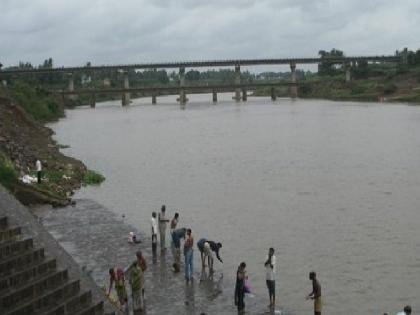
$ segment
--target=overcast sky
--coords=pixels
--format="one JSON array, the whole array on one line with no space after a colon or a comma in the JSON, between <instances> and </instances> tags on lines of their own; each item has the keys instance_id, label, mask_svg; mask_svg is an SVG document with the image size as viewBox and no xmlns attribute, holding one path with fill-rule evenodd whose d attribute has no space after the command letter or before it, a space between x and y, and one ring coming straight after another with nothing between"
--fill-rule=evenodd
<instances>
[{"instance_id":1,"label":"overcast sky","mask_svg":"<svg viewBox=\"0 0 420 315\"><path fill-rule=\"evenodd\" d=\"M272 57L315 57L320 49L340 48L347 55L393 54L397 48L408 47L414 50L420 48L420 0L181 0L0 0L0 62L7 66L23 61L37 65L47 58L52 56L55 66L83 65L89 60L94 64L140 63L145 62L208 59Z\"/></svg>"}]
</instances>

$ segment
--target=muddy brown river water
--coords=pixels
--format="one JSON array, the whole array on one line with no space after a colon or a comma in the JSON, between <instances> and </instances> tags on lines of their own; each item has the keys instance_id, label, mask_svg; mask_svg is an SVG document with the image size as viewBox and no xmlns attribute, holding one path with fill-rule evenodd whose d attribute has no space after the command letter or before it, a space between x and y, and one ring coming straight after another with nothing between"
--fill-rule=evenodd
<instances>
[{"instance_id":1,"label":"muddy brown river water","mask_svg":"<svg viewBox=\"0 0 420 315\"><path fill-rule=\"evenodd\" d=\"M106 181L99 187L84 188L77 193L78 198L92 199L119 215L125 215L125 220L146 233L150 231L149 219L152 211L156 211L166 203L168 215L180 211L180 225L192 228L196 240L203 237L222 242L223 266L216 261L216 269L232 280L239 262L246 261L252 285L256 298L268 301L263 263L268 247L275 247L277 259L277 299L279 304L294 314L311 314L313 305L303 299L312 289L307 275L311 269L317 271L325 300L324 314L371 314L396 313L406 304L411 304L415 314L420 307L420 107L399 104L347 103L318 100L299 100L279 99L273 102L267 98L249 98L248 102L237 104L231 100L231 94L222 94L217 105L211 104L211 95L192 95L184 111L179 109L174 96L160 97L156 106L151 105L151 99L136 99L131 106L122 108L119 102L98 103L96 110L86 107L66 112L68 117L52 125L59 143L71 145L64 152L80 159L106 176ZM196 250L195 265L200 266Z\"/></svg>"}]
</instances>

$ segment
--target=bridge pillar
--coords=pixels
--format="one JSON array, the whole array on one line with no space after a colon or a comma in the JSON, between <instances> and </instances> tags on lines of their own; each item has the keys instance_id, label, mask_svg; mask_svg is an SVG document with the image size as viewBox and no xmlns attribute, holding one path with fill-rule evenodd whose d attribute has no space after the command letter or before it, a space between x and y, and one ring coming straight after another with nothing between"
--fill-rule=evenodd
<instances>
[{"instance_id":1,"label":"bridge pillar","mask_svg":"<svg viewBox=\"0 0 420 315\"><path fill-rule=\"evenodd\" d=\"M235 66L235 85L240 85L241 83L241 76L240 65L238 64L236 65ZM240 88L236 88L235 90L235 94L233 98L234 99L238 102L241 100L241 90Z\"/></svg>"},{"instance_id":2,"label":"bridge pillar","mask_svg":"<svg viewBox=\"0 0 420 315\"><path fill-rule=\"evenodd\" d=\"M271 87L271 100L274 101L275 101L277 97L276 92L274 87Z\"/></svg>"},{"instance_id":3,"label":"bridge pillar","mask_svg":"<svg viewBox=\"0 0 420 315\"><path fill-rule=\"evenodd\" d=\"M68 90L70 92L74 92L74 75L73 73L69 73ZM78 97L74 94L71 94L67 97L70 97L68 98L74 100Z\"/></svg>"},{"instance_id":4,"label":"bridge pillar","mask_svg":"<svg viewBox=\"0 0 420 315\"><path fill-rule=\"evenodd\" d=\"M247 90L246 89L242 89L242 101L247 101Z\"/></svg>"},{"instance_id":5,"label":"bridge pillar","mask_svg":"<svg viewBox=\"0 0 420 315\"><path fill-rule=\"evenodd\" d=\"M122 101L122 105L125 106L130 104L130 93L128 92L124 92L123 94ZM128 89L130 88L129 81L128 71L124 71L123 73L124 77L124 89Z\"/></svg>"},{"instance_id":6,"label":"bridge pillar","mask_svg":"<svg viewBox=\"0 0 420 315\"><path fill-rule=\"evenodd\" d=\"M156 93L155 95L153 92L152 97L152 104L155 105L156 105L157 101Z\"/></svg>"},{"instance_id":7,"label":"bridge pillar","mask_svg":"<svg viewBox=\"0 0 420 315\"><path fill-rule=\"evenodd\" d=\"M213 89L212 96L213 103L217 103L218 99L217 98L217 92L214 90Z\"/></svg>"},{"instance_id":8,"label":"bridge pillar","mask_svg":"<svg viewBox=\"0 0 420 315\"><path fill-rule=\"evenodd\" d=\"M347 63L344 65L345 69L345 80L346 82L350 82L351 80L351 65L348 63Z\"/></svg>"},{"instance_id":9,"label":"bridge pillar","mask_svg":"<svg viewBox=\"0 0 420 315\"><path fill-rule=\"evenodd\" d=\"M402 52L402 63L406 65L407 63L408 65L408 48L404 48L404 50Z\"/></svg>"},{"instance_id":10,"label":"bridge pillar","mask_svg":"<svg viewBox=\"0 0 420 315\"><path fill-rule=\"evenodd\" d=\"M292 98L296 98L298 93L297 92L297 87L296 82L297 84L296 69L296 65L293 61L291 64L290 62L291 74L291 82L292 84L290 88L290 93Z\"/></svg>"},{"instance_id":11,"label":"bridge pillar","mask_svg":"<svg viewBox=\"0 0 420 315\"><path fill-rule=\"evenodd\" d=\"M91 94L90 99L90 106L91 108L95 108L96 106L96 96L95 94Z\"/></svg>"},{"instance_id":12,"label":"bridge pillar","mask_svg":"<svg viewBox=\"0 0 420 315\"><path fill-rule=\"evenodd\" d=\"M180 90L179 101L182 109L186 108L185 107L185 105L187 101L186 91L183 89ZM179 69L179 73L180 87L184 87L185 85L185 69L186 68L182 67Z\"/></svg>"}]
</instances>

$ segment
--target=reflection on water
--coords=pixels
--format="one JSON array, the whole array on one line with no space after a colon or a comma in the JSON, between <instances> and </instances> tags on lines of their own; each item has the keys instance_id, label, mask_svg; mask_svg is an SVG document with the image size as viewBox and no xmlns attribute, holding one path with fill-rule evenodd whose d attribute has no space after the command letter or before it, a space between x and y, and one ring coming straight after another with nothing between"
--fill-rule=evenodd
<instances>
[{"instance_id":1,"label":"reflection on water","mask_svg":"<svg viewBox=\"0 0 420 315\"><path fill-rule=\"evenodd\" d=\"M180 225L192 228L196 240L202 237L223 242L221 254L225 264L215 263L216 272L223 273L231 283L238 263L245 260L256 299L268 299L265 285L264 260L268 247L275 247L278 264L277 277L277 300L281 306L297 314L306 314L312 310L312 304L303 298L312 289L307 274L312 268L318 272L325 301L325 312L337 314L369 314L394 313L408 303L416 309L420 284L420 233L418 227L420 220L420 175L420 109L410 106L279 99L275 102L265 99L249 98L248 103L234 104L229 94L219 96L220 103L211 105L211 95L192 95L185 110L179 110L174 97L160 97L157 106L152 106L149 99L135 100L132 106L122 108L118 102L99 103L97 109L83 108L67 112L69 117L52 126L60 143L72 145L65 152L81 159L90 167L103 173L107 179L101 187L84 189L78 193L78 197L92 198L119 214L125 214L127 221L149 234L149 215L166 203L169 215L180 211ZM196 267L200 256L195 252Z\"/></svg>"}]
</instances>

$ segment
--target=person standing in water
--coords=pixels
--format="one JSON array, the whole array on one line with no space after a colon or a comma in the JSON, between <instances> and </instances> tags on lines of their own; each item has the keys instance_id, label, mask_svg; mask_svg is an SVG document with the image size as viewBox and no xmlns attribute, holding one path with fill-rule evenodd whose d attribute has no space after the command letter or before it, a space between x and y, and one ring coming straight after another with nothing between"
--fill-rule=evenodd
<instances>
[{"instance_id":1,"label":"person standing in water","mask_svg":"<svg viewBox=\"0 0 420 315\"><path fill-rule=\"evenodd\" d=\"M174 244L174 260L173 267L175 272L179 272L180 270L180 253L181 239L183 238L185 239L186 232L186 228L182 228L178 229L175 229L172 234L172 240Z\"/></svg>"},{"instance_id":2,"label":"person standing in water","mask_svg":"<svg viewBox=\"0 0 420 315\"><path fill-rule=\"evenodd\" d=\"M268 290L270 302L269 306L270 308L274 308L275 304L275 284L276 262L276 258L274 254L274 248L270 248L264 264L266 271L266 282Z\"/></svg>"},{"instance_id":3,"label":"person standing in water","mask_svg":"<svg viewBox=\"0 0 420 315\"><path fill-rule=\"evenodd\" d=\"M158 216L159 228L160 240L160 244L161 250L162 252L166 250L166 231L168 219L166 219L166 206L164 205L162 205L161 210Z\"/></svg>"},{"instance_id":4,"label":"person standing in water","mask_svg":"<svg viewBox=\"0 0 420 315\"><path fill-rule=\"evenodd\" d=\"M151 224L152 236L152 252L154 257L156 256L157 244L157 236L158 226L156 216L156 212L152 212Z\"/></svg>"},{"instance_id":5,"label":"person standing in water","mask_svg":"<svg viewBox=\"0 0 420 315\"><path fill-rule=\"evenodd\" d=\"M177 213L176 212L170 223L170 228L171 244L171 248L172 254L174 257L175 253L175 248L173 240L173 233L175 230L179 221L179 214Z\"/></svg>"},{"instance_id":6,"label":"person standing in water","mask_svg":"<svg viewBox=\"0 0 420 315\"><path fill-rule=\"evenodd\" d=\"M245 297L245 281L247 277L246 270L246 264L245 262L241 262L237 270L236 278L235 293L235 305L237 305L238 313L242 314L245 310L244 295Z\"/></svg>"},{"instance_id":7,"label":"person standing in water","mask_svg":"<svg viewBox=\"0 0 420 315\"><path fill-rule=\"evenodd\" d=\"M317 315L321 315L322 309L321 290L321 286L317 278L316 279L316 275L315 271L311 271L309 274L309 278L312 282L313 289L311 293L307 296L307 299L311 299L314 300L314 314Z\"/></svg>"},{"instance_id":8,"label":"person standing in water","mask_svg":"<svg viewBox=\"0 0 420 315\"><path fill-rule=\"evenodd\" d=\"M187 235L184 244L185 267L185 278L187 282L187 283L191 280L192 282L193 272L193 246L194 242L191 229L187 229Z\"/></svg>"}]
</instances>

